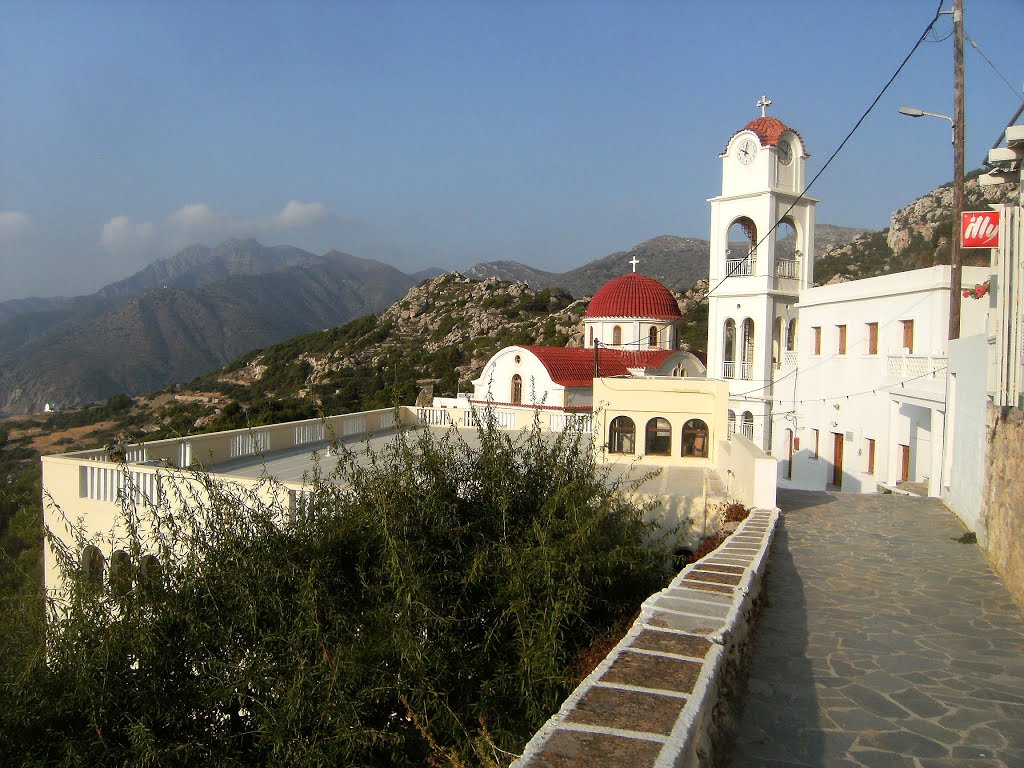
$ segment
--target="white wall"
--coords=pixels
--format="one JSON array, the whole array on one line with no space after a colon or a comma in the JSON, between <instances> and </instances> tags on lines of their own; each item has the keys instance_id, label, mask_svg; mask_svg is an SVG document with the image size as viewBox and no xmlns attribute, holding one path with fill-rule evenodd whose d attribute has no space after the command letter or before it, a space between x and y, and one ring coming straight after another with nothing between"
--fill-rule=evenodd
<instances>
[{"instance_id":1,"label":"white wall","mask_svg":"<svg viewBox=\"0 0 1024 768\"><path fill-rule=\"evenodd\" d=\"M949 359L949 401L947 407L946 436L946 449L942 485L942 500L964 523L967 528L976 532L984 544L985 531L981 530L981 509L984 488L986 444L986 362L988 351L987 339L983 334L950 342Z\"/></svg>"},{"instance_id":2,"label":"white wall","mask_svg":"<svg viewBox=\"0 0 1024 768\"><path fill-rule=\"evenodd\" d=\"M945 407L945 371L910 381L911 373L892 375L887 366L890 354L906 359L906 371L941 369L945 364L948 330L949 266L937 267L808 289L800 296L797 346L798 368L778 370L773 388L774 436L773 456L786 459L785 428L793 428L801 446L794 459L792 480L787 480L780 469L780 487L821 488L832 479L834 432L843 434L843 491L874 492L879 483L891 484L899 480L898 444L911 444L912 479L939 478L942 433L935 425ZM963 300L962 328L981 332L985 324L987 303ZM903 356L903 320L914 320L914 355ZM963 285L984 281L988 273L984 268L964 268ZM868 354L868 323L878 322L877 354ZM875 440L874 473L868 473L868 438ZM838 354L839 325L846 325L846 354ZM821 327L821 354L814 354L814 327ZM819 457L813 458L813 428L819 431Z\"/></svg>"},{"instance_id":3,"label":"white wall","mask_svg":"<svg viewBox=\"0 0 1024 768\"><path fill-rule=\"evenodd\" d=\"M512 346L498 351L485 366L481 375L474 383L474 401L483 402L512 403L512 377L517 374L522 377L522 405L544 405L561 408L565 406L565 388L552 381L545 367L535 355L522 347ZM584 405L577 396L571 405Z\"/></svg>"}]
</instances>

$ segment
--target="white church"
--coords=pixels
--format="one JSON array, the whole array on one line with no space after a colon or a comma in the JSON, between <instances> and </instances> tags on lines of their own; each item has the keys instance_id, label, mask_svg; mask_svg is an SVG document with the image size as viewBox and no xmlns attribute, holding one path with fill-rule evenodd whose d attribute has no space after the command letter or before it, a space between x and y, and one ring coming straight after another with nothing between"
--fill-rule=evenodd
<instances>
[{"instance_id":1,"label":"white church","mask_svg":"<svg viewBox=\"0 0 1024 768\"><path fill-rule=\"evenodd\" d=\"M474 384L473 404L586 412L601 406L593 397L595 378L703 377L724 382L728 387L727 432L738 433L778 461L779 487L866 492L908 484L924 494L940 495L946 392L949 266L940 266L814 288L815 199L804 195L808 154L801 134L766 112L771 102L762 97L760 115L730 137L722 154L722 193L711 200L709 327L706 366L692 353L675 350L681 316L672 294L657 281L634 272L614 279L597 291L584 318L584 348L510 347L496 353ZM988 302L964 301L961 319L961 336L985 333ZM962 280L965 286L987 279L988 268L965 267ZM616 444L616 434L599 435L605 449Z\"/></svg>"}]
</instances>

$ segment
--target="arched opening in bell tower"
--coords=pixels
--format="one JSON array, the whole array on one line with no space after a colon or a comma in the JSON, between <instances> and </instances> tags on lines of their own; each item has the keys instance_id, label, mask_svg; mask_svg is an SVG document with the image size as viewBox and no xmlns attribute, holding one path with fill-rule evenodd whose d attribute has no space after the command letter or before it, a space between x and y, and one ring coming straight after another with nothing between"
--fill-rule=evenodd
<instances>
[{"instance_id":1,"label":"arched opening in bell tower","mask_svg":"<svg viewBox=\"0 0 1024 768\"><path fill-rule=\"evenodd\" d=\"M749 380L753 378L754 355L755 349L755 325L753 319L747 317L743 322L742 328L741 363L740 378Z\"/></svg>"},{"instance_id":2,"label":"arched opening in bell tower","mask_svg":"<svg viewBox=\"0 0 1024 768\"><path fill-rule=\"evenodd\" d=\"M725 321L723 332L723 378L729 379L735 378L736 352L736 325L734 319L730 318Z\"/></svg>"},{"instance_id":3,"label":"arched opening in bell tower","mask_svg":"<svg viewBox=\"0 0 1024 768\"><path fill-rule=\"evenodd\" d=\"M748 217L738 217L729 227L727 231L726 262L726 276L744 276L754 274L756 259L757 229L753 220Z\"/></svg>"},{"instance_id":4,"label":"arched opening in bell tower","mask_svg":"<svg viewBox=\"0 0 1024 768\"><path fill-rule=\"evenodd\" d=\"M799 262L802 255L802 249L795 223L791 217L786 217L779 222L774 233L775 245L774 249L775 267L775 276L785 278L797 278L799 274Z\"/></svg>"}]
</instances>

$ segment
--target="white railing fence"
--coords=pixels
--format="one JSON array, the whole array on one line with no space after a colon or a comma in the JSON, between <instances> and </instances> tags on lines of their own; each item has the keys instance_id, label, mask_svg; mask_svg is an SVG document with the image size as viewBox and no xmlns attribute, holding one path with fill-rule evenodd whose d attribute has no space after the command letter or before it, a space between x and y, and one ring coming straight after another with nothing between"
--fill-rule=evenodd
<instances>
[{"instance_id":1,"label":"white railing fence","mask_svg":"<svg viewBox=\"0 0 1024 768\"><path fill-rule=\"evenodd\" d=\"M723 361L723 378L730 379L735 378L736 374L736 361Z\"/></svg>"},{"instance_id":2,"label":"white railing fence","mask_svg":"<svg viewBox=\"0 0 1024 768\"><path fill-rule=\"evenodd\" d=\"M796 259L776 258L775 273L776 277L791 278L797 278L799 273L799 263Z\"/></svg>"},{"instance_id":3,"label":"white railing fence","mask_svg":"<svg viewBox=\"0 0 1024 768\"><path fill-rule=\"evenodd\" d=\"M888 355L886 365L886 375L901 378L941 379L945 379L945 371L948 361L946 357L940 357L920 355Z\"/></svg>"},{"instance_id":4,"label":"white railing fence","mask_svg":"<svg viewBox=\"0 0 1024 768\"><path fill-rule=\"evenodd\" d=\"M728 258L726 261L726 275L731 277L742 276L749 276L754 274L756 262L756 257L752 255L747 258Z\"/></svg>"}]
</instances>

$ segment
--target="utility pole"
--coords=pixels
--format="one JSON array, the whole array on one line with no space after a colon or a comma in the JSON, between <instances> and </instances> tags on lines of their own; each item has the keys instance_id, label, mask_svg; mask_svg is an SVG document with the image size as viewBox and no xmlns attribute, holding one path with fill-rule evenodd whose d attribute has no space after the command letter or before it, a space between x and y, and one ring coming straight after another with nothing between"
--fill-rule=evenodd
<instances>
[{"instance_id":1,"label":"utility pole","mask_svg":"<svg viewBox=\"0 0 1024 768\"><path fill-rule=\"evenodd\" d=\"M953 218L951 254L949 329L949 340L958 339L960 335L961 285L961 237L962 215L964 208L964 158L965 136L965 100L963 44L963 0L953 0L954 76L954 155Z\"/></svg>"}]
</instances>

